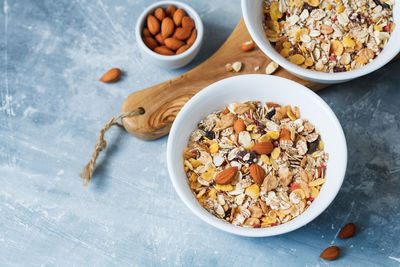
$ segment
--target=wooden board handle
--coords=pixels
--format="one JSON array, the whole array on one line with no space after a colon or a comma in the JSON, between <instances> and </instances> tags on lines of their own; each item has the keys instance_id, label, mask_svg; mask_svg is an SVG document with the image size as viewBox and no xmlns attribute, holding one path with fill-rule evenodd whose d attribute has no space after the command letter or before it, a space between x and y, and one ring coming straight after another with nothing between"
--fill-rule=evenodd
<instances>
[{"instance_id":1,"label":"wooden board handle","mask_svg":"<svg viewBox=\"0 0 400 267\"><path fill-rule=\"evenodd\" d=\"M271 60L258 48L248 52L241 51L241 43L252 40L245 26L242 18L230 36L225 42L209 59L190 71L170 80L143 90L135 92L128 96L124 102L122 108L123 113L142 106L145 110L145 114L138 116L123 119L123 124L126 130L131 134L139 138L146 140L151 140L159 138L167 134L176 116L184 104L194 95L202 89L216 81L237 75L253 73L265 73L265 68ZM314 90L325 87L327 85L318 84L303 80L290 74L284 69L280 68L274 75L285 77L300 83ZM225 71L225 64L239 61L243 63L242 70L238 73ZM260 66L260 71L256 72L253 68Z\"/></svg>"}]
</instances>

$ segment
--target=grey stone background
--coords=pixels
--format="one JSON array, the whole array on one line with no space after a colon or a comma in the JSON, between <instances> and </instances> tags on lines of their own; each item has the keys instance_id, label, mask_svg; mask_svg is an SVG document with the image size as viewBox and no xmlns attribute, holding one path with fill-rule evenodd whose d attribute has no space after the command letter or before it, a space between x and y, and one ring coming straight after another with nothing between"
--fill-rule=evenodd
<instances>
[{"instance_id":1,"label":"grey stone background","mask_svg":"<svg viewBox=\"0 0 400 267\"><path fill-rule=\"evenodd\" d=\"M222 232L207 225L190 212L178 198L168 178L165 155L167 137L151 142L139 140L119 129L113 129L107 134L108 146L106 153L100 157L98 169L88 187L81 186L82 181L78 175L91 154L98 131L107 120L118 113L124 98L133 92L177 76L204 61L224 42L241 17L240 1L186 1L198 11L206 27L204 44L199 55L190 65L178 70L166 70L146 63L139 54L134 35L134 26L140 12L154 1L136 0L62 1L40 0L0 0L0 261L3 266L265 266L400 266L399 220L400 164L399 106L400 62L391 63L371 75L343 84L332 86L319 93L335 112L344 128L349 148L349 164L344 184L333 204L320 216L307 226L282 236L267 238L244 238ZM120 67L125 74L120 82L113 84L102 84L96 80L111 67ZM333 244L342 247L342 257L334 262L325 262L318 257L323 248ZM357 236L348 240L334 239L342 225L354 221L358 228Z\"/></svg>"}]
</instances>

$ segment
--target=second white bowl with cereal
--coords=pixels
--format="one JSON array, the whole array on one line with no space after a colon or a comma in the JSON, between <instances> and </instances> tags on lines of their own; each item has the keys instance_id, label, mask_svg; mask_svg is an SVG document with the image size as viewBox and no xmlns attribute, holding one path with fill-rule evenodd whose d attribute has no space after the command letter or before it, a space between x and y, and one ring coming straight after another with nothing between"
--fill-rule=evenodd
<instances>
[{"instance_id":1,"label":"second white bowl with cereal","mask_svg":"<svg viewBox=\"0 0 400 267\"><path fill-rule=\"evenodd\" d=\"M250 35L258 46L266 55L291 73L304 79L321 83L337 83L347 81L367 74L380 68L392 60L400 51L400 30L398 26L400 22L400 5L394 0L365 0L355 1L303 0L297 1L275 0L242 0L242 10L245 23Z\"/></svg>"},{"instance_id":2,"label":"second white bowl with cereal","mask_svg":"<svg viewBox=\"0 0 400 267\"><path fill-rule=\"evenodd\" d=\"M278 235L294 230L310 222L326 209L336 196L343 182L347 161L347 148L343 131L338 120L327 104L316 94L305 87L292 81L278 77L254 74L237 76L219 81L205 88L188 101L179 113L174 122L169 136L167 151L167 162L171 180L180 198L196 215L206 222L220 229L234 234L257 237Z\"/></svg>"}]
</instances>

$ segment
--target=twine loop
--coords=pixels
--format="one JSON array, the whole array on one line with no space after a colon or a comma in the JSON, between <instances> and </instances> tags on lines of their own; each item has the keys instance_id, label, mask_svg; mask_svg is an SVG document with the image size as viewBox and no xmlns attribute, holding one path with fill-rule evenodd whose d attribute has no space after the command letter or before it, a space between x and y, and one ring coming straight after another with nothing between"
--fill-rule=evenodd
<instances>
[{"instance_id":1,"label":"twine loop","mask_svg":"<svg viewBox=\"0 0 400 267\"><path fill-rule=\"evenodd\" d=\"M106 148L107 144L104 138L105 133L113 126L116 126L124 129L123 125L117 121L124 118L145 114L145 111L143 107L139 107L139 108L123 113L110 119L104 126L100 131L97 141L95 145L94 151L90 160L86 165L80 175L84 180L83 184L86 186L90 180L93 174L95 166L96 161L101 151L102 151Z\"/></svg>"}]
</instances>

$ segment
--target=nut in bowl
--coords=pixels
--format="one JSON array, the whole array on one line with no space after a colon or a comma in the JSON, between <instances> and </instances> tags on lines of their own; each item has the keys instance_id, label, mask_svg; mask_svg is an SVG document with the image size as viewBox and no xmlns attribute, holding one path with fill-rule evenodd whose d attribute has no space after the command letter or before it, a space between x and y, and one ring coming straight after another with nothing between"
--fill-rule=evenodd
<instances>
[{"instance_id":1,"label":"nut in bowl","mask_svg":"<svg viewBox=\"0 0 400 267\"><path fill-rule=\"evenodd\" d=\"M242 75L214 83L194 96L181 110L172 126L168 141L167 156L168 167L171 180L178 194L184 202L195 214L208 223L218 228L231 233L247 236L269 236L281 234L294 230L308 223L324 211L333 200L340 188L344 177L347 160L347 152L346 143L342 129L337 119L325 102L314 93L301 85L279 77L260 75ZM252 137L259 138L266 133L257 133L259 127L254 125L246 118L224 109L232 103L244 103L251 104L256 107L268 101L278 103L291 104L291 111L287 107L283 120L291 121L289 114L294 119L301 114L301 118L307 118L309 122L317 128L324 143L323 147L313 147L329 154L328 166L325 173L316 171L315 175L325 176L323 180L311 179L317 181L310 185L320 190L317 198L313 201L305 201L304 212L285 222L277 224L263 215L272 206L265 207L259 205L253 200L263 194L263 190L268 190L277 194L281 185L289 186L291 191L297 190L291 187L299 186L288 178L283 168L276 187L269 182L267 174L269 164L263 165L263 161L267 162L267 158L278 158L278 153L274 150L285 150L274 141L279 141L279 137L271 133L264 138L263 142L252 142ZM221 159L222 163L218 159L209 166L205 167L207 172L215 171L213 175L204 175L203 179L214 180L210 185L200 185L206 190L193 193L186 171L191 172L189 166L181 154L187 147L192 134L198 127L198 123L211 114L216 112L220 114L232 114L232 120L226 118L218 125L222 127L224 123L231 124L233 134L242 132L240 140L243 145L244 156L233 163ZM225 190L228 192L238 178L249 184L244 191L250 204L248 209L250 213L249 218L258 217L247 221L248 225L243 225L239 218L235 221L227 216L224 206L213 214L201 204L202 194L216 194L217 202L219 193ZM228 130L217 134L209 132L203 140L210 143L208 149L216 155L217 150L224 150L224 144L213 144L218 137L227 134ZM291 131L276 131L285 141L280 143L287 149ZM192 168L200 166L208 160L195 158L200 162L192 161L188 155L188 161ZM293 201L300 203L298 197L303 198L301 193L297 194L292 194ZM301 143L298 148L301 154L309 152L310 147L301 149ZM242 169L247 159L255 161L248 164L248 170ZM293 168L287 168L293 175L297 177ZM254 155L247 158L246 150ZM241 176L237 178L239 170L243 170ZM271 106L269 109L279 111ZM254 228L263 225L264 228ZM242 119L242 124L237 118ZM268 113L261 116L266 117ZM322 187L320 181L324 182ZM262 102L252 102L257 100ZM277 171L277 180L279 175Z\"/></svg>"},{"instance_id":2,"label":"nut in bowl","mask_svg":"<svg viewBox=\"0 0 400 267\"><path fill-rule=\"evenodd\" d=\"M189 63L198 53L202 42L203 32L203 24L198 14L190 7L186 4L174 1L162 1L154 4L145 9L139 18L136 28L136 39L143 56L149 61L166 68L179 68Z\"/></svg>"},{"instance_id":3,"label":"nut in bowl","mask_svg":"<svg viewBox=\"0 0 400 267\"><path fill-rule=\"evenodd\" d=\"M248 31L260 49L269 57L291 73L304 79L321 83L337 83L347 81L367 74L378 69L392 60L400 51L400 29L395 26L400 24L400 6L397 2L361 0L357 2L321 0L294 1L278 0L242 0L242 12Z\"/></svg>"}]
</instances>

